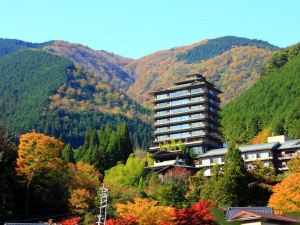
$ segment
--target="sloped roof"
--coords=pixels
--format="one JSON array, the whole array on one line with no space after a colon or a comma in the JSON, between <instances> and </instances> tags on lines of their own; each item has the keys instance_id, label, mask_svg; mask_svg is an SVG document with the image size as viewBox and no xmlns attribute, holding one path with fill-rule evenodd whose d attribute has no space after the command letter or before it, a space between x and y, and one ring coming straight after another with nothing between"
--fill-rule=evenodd
<instances>
[{"instance_id":1,"label":"sloped roof","mask_svg":"<svg viewBox=\"0 0 300 225\"><path fill-rule=\"evenodd\" d=\"M248 152L252 151L267 150L276 149L280 144L277 142L273 142L275 143L267 143L251 145L240 146L238 147L241 152ZM211 156L222 155L226 154L227 150L227 148L221 148L219 149L214 149L210 150L207 152L198 156L199 158Z\"/></svg>"},{"instance_id":2,"label":"sloped roof","mask_svg":"<svg viewBox=\"0 0 300 225\"><path fill-rule=\"evenodd\" d=\"M273 215L274 213L272 208L268 207L229 207L227 210L226 215L226 219L228 219L232 217L241 211L246 211L257 212L267 214Z\"/></svg>"},{"instance_id":3,"label":"sloped roof","mask_svg":"<svg viewBox=\"0 0 300 225\"><path fill-rule=\"evenodd\" d=\"M250 145L240 146L239 148L241 152L248 151L253 151L269 149L273 149L279 146L280 144L277 142L273 142L275 143L268 143L258 144Z\"/></svg>"},{"instance_id":4,"label":"sloped roof","mask_svg":"<svg viewBox=\"0 0 300 225\"><path fill-rule=\"evenodd\" d=\"M265 219L269 219L269 220L285 222L292 223L299 223L300 221L296 218L280 216L275 215L271 214L267 214L259 212L245 211L240 211L229 219L230 220L248 220Z\"/></svg>"},{"instance_id":5,"label":"sloped roof","mask_svg":"<svg viewBox=\"0 0 300 225\"><path fill-rule=\"evenodd\" d=\"M278 149L279 150L294 148L299 148L300 150L300 140L298 139L294 140L290 140L283 143L281 145Z\"/></svg>"},{"instance_id":6,"label":"sloped roof","mask_svg":"<svg viewBox=\"0 0 300 225\"><path fill-rule=\"evenodd\" d=\"M210 150L207 152L198 156L199 157L205 157L209 156L222 155L226 154L227 150L227 148L222 148L218 149L214 149Z\"/></svg>"}]
</instances>

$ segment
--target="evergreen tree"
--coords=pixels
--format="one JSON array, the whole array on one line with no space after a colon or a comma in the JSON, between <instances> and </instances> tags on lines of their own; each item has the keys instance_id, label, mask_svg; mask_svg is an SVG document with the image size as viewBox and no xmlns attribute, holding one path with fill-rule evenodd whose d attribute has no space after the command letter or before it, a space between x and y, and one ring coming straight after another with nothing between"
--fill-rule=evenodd
<instances>
[{"instance_id":1,"label":"evergreen tree","mask_svg":"<svg viewBox=\"0 0 300 225\"><path fill-rule=\"evenodd\" d=\"M233 206L243 206L247 205L249 193L247 177L247 173L244 162L239 149L230 144L228 148L228 152L226 153L224 166L223 173L222 177L218 180L215 193L217 197L216 201L219 205L224 207Z\"/></svg>"},{"instance_id":2,"label":"evergreen tree","mask_svg":"<svg viewBox=\"0 0 300 225\"><path fill-rule=\"evenodd\" d=\"M124 163L132 152L133 154L133 147L131 141L128 127L127 123L121 123L119 127L117 133L118 133L120 152L120 158Z\"/></svg>"},{"instance_id":3,"label":"evergreen tree","mask_svg":"<svg viewBox=\"0 0 300 225\"><path fill-rule=\"evenodd\" d=\"M70 144L69 144L65 145L65 146L62 152L62 157L65 161L69 162L73 162L74 160L73 152L71 148Z\"/></svg>"},{"instance_id":4,"label":"evergreen tree","mask_svg":"<svg viewBox=\"0 0 300 225\"><path fill-rule=\"evenodd\" d=\"M10 215L12 215L12 211L14 207L13 193L12 192L14 186L13 181L15 177L14 168L17 154L16 153L16 148L12 140L12 136L8 134L4 127L0 124L0 219L6 218Z\"/></svg>"}]
</instances>

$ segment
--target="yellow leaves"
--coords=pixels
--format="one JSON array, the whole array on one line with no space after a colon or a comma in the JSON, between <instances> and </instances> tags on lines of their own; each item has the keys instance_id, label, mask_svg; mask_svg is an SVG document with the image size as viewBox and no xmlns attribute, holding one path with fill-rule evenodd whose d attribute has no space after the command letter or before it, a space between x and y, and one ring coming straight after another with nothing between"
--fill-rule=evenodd
<instances>
[{"instance_id":1,"label":"yellow leaves","mask_svg":"<svg viewBox=\"0 0 300 225\"><path fill-rule=\"evenodd\" d=\"M93 197L89 191L85 189L76 189L72 191L69 201L70 206L73 211L78 213L82 213L86 212L89 208L92 201L93 201Z\"/></svg>"},{"instance_id":2,"label":"yellow leaves","mask_svg":"<svg viewBox=\"0 0 300 225\"><path fill-rule=\"evenodd\" d=\"M269 206L273 208L277 214L281 215L284 214L291 213L295 213L300 211L300 173L296 173L291 175L286 178L281 182L273 187L273 192L274 192L269 200Z\"/></svg>"},{"instance_id":3,"label":"yellow leaves","mask_svg":"<svg viewBox=\"0 0 300 225\"><path fill-rule=\"evenodd\" d=\"M150 199L140 198L134 198L133 202L127 202L126 204L122 204L118 203L115 205L117 213L122 217L129 216L136 218L137 222L141 225L159 225L163 223L164 222L171 222L171 216L170 216L173 211L173 207L162 206L158 206L156 201Z\"/></svg>"},{"instance_id":4,"label":"yellow leaves","mask_svg":"<svg viewBox=\"0 0 300 225\"><path fill-rule=\"evenodd\" d=\"M100 172L92 165L80 161L75 164L69 163L68 165L70 188L71 195L69 199L69 203L71 208L74 212L80 213L87 212L85 211L93 206L93 201L97 195L97 191L100 186L100 182L99 180L100 176Z\"/></svg>"},{"instance_id":5,"label":"yellow leaves","mask_svg":"<svg viewBox=\"0 0 300 225\"><path fill-rule=\"evenodd\" d=\"M294 158L289 161L288 160L287 167L288 167L290 172L295 173L299 173L300 171L300 156L298 156Z\"/></svg>"},{"instance_id":6,"label":"yellow leaves","mask_svg":"<svg viewBox=\"0 0 300 225\"><path fill-rule=\"evenodd\" d=\"M100 176L100 172L92 165L91 165L80 161L75 164L77 165L70 164L69 169L71 176L73 185L71 185L75 188L76 187L80 187L91 190L94 190L98 188L100 184L99 180Z\"/></svg>"},{"instance_id":7,"label":"yellow leaves","mask_svg":"<svg viewBox=\"0 0 300 225\"><path fill-rule=\"evenodd\" d=\"M250 140L250 144L258 144L265 143L267 142L267 138L269 137L271 133L271 129L270 128L266 128L260 132L254 137Z\"/></svg>"},{"instance_id":8,"label":"yellow leaves","mask_svg":"<svg viewBox=\"0 0 300 225\"><path fill-rule=\"evenodd\" d=\"M18 175L26 177L27 180L30 180L42 170L52 170L50 169L60 170L63 165L63 161L60 157L63 147L63 143L56 139L42 134L34 133L28 133L21 136L18 151L17 166L16 170Z\"/></svg>"}]
</instances>

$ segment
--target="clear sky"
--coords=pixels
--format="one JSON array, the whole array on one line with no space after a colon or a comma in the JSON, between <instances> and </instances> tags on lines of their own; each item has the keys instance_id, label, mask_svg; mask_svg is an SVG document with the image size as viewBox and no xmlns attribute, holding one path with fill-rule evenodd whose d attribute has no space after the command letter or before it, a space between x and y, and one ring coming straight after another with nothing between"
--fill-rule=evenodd
<instances>
[{"instance_id":1,"label":"clear sky","mask_svg":"<svg viewBox=\"0 0 300 225\"><path fill-rule=\"evenodd\" d=\"M50 40L64 40L83 44L98 50L102 49L133 58L137 58L159 50L195 43L204 39L230 35L266 40L275 45L283 47L300 42L300 0L187 0L54 0L0 0L1 5L0 22L0 38L14 38L32 42L42 42Z\"/></svg>"}]
</instances>

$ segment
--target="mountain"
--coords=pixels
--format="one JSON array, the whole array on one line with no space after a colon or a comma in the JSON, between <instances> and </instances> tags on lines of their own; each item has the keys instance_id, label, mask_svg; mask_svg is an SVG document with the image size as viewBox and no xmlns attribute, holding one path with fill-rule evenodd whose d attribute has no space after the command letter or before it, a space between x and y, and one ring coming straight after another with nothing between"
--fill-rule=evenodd
<instances>
[{"instance_id":1,"label":"mountain","mask_svg":"<svg viewBox=\"0 0 300 225\"><path fill-rule=\"evenodd\" d=\"M41 43L32 43L14 39L6 39L0 38L0 56L3 56L12 52L14 52L22 49L31 48L40 48L53 43L52 41Z\"/></svg>"},{"instance_id":2,"label":"mountain","mask_svg":"<svg viewBox=\"0 0 300 225\"><path fill-rule=\"evenodd\" d=\"M282 50L273 54L271 58L266 63L262 71L263 77L254 85L234 100L228 103L223 109L221 115L221 122L224 136L226 140L234 140L239 143L247 143L256 135L260 132L269 131L274 134L286 134L293 138L300 138L300 54L300 43Z\"/></svg>"},{"instance_id":3,"label":"mountain","mask_svg":"<svg viewBox=\"0 0 300 225\"><path fill-rule=\"evenodd\" d=\"M124 121L128 123L132 133L132 137L136 146L148 146L151 138L151 127L148 122L151 112L141 106L125 94L104 81L97 74L91 73L82 68L76 67L72 61L63 57L38 49L24 49L0 57L0 118L10 130L18 134L26 132L33 129L40 132L63 138L67 142L71 142L73 146L77 146L82 142L85 131L90 127L98 128L103 124L109 123L115 126Z\"/></svg>"},{"instance_id":4,"label":"mountain","mask_svg":"<svg viewBox=\"0 0 300 225\"><path fill-rule=\"evenodd\" d=\"M180 47L157 52L131 62L122 67L128 74L132 74L135 79L134 84L130 86L127 92L130 97L147 106L151 107L150 103L152 98L150 94L151 92L170 85L179 79L182 79L182 76L191 73L201 73L208 78L208 80L214 82L224 93L221 97L223 107L229 101L233 99L256 82L260 77L260 72L267 57L271 55L274 50L279 48L272 45L267 42L242 38L228 36L220 38L207 40L188 46Z\"/></svg>"},{"instance_id":5,"label":"mountain","mask_svg":"<svg viewBox=\"0 0 300 225\"><path fill-rule=\"evenodd\" d=\"M87 71L94 74L95 76L100 78L111 85L115 88L125 91L134 83L134 78L125 72L121 67L126 65L133 60L128 58L117 55L116 54L104 51L97 51L83 45L70 43L63 41L53 41L51 45L46 45L43 49L50 52L64 57L69 59L78 67L82 67Z\"/></svg>"},{"instance_id":6,"label":"mountain","mask_svg":"<svg viewBox=\"0 0 300 225\"><path fill-rule=\"evenodd\" d=\"M224 92L221 97L224 105L255 84L260 79L264 61L278 48L266 42L236 37L224 37L215 39L206 40L187 46L178 47L154 53L136 60L121 56L105 51L94 50L86 46L62 41L53 41L42 43L33 43L10 39L0 39L0 118L10 130L18 134L33 130L63 138L66 143L70 142L75 147L82 143L85 131L90 127L99 129L101 125L109 123L116 127L123 121L127 122L132 132L131 136L135 146L146 148L151 143L152 128L151 123L152 111L146 108L151 108L151 98L150 92L170 85L188 73L201 73L214 83Z\"/></svg>"}]
</instances>

